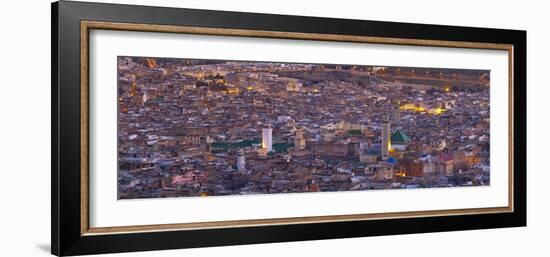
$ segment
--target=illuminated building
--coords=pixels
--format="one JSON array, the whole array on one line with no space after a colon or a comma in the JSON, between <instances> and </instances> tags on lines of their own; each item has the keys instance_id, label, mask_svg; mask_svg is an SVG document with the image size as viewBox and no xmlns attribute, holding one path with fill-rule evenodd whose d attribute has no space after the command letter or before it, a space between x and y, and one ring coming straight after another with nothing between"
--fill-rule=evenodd
<instances>
[{"instance_id":1,"label":"illuminated building","mask_svg":"<svg viewBox=\"0 0 550 257\"><path fill-rule=\"evenodd\" d=\"M227 94L232 95L238 95L240 91L239 88L230 88L226 90Z\"/></svg>"},{"instance_id":2,"label":"illuminated building","mask_svg":"<svg viewBox=\"0 0 550 257\"><path fill-rule=\"evenodd\" d=\"M130 92L130 96L132 96L133 97L137 95L137 86L136 82L132 82Z\"/></svg>"},{"instance_id":3,"label":"illuminated building","mask_svg":"<svg viewBox=\"0 0 550 257\"><path fill-rule=\"evenodd\" d=\"M389 151L391 147L391 132L390 123L388 122L383 122L382 125L382 137L381 146L382 144L381 150L381 154L383 159L387 158L389 155Z\"/></svg>"},{"instance_id":4,"label":"illuminated building","mask_svg":"<svg viewBox=\"0 0 550 257\"><path fill-rule=\"evenodd\" d=\"M146 58L146 60L147 64L150 69L153 69L157 67L157 63L155 59L150 58Z\"/></svg>"},{"instance_id":5,"label":"illuminated building","mask_svg":"<svg viewBox=\"0 0 550 257\"><path fill-rule=\"evenodd\" d=\"M404 104L406 105L401 105L399 108L399 110L410 111L421 113L426 113L435 115L439 115L445 112L447 110L446 109L441 107L431 108L427 108L423 106L414 104Z\"/></svg>"},{"instance_id":6,"label":"illuminated building","mask_svg":"<svg viewBox=\"0 0 550 257\"><path fill-rule=\"evenodd\" d=\"M293 82L289 82L287 85L287 91L292 92L300 92L302 88L302 83Z\"/></svg>"},{"instance_id":7,"label":"illuminated building","mask_svg":"<svg viewBox=\"0 0 550 257\"><path fill-rule=\"evenodd\" d=\"M262 128L262 148L266 150L267 152L271 152L272 150L272 128L270 127L265 127L267 128Z\"/></svg>"}]
</instances>

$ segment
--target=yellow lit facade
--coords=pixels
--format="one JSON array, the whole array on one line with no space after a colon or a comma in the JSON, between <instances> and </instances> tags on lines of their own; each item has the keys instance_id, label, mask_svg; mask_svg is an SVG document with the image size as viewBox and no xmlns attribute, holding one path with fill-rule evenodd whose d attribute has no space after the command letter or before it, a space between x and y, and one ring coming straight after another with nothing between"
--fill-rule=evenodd
<instances>
[{"instance_id":1,"label":"yellow lit facade","mask_svg":"<svg viewBox=\"0 0 550 257\"><path fill-rule=\"evenodd\" d=\"M227 93L231 95L235 95L239 94L239 89L237 88L230 88L232 89L227 89Z\"/></svg>"},{"instance_id":2,"label":"yellow lit facade","mask_svg":"<svg viewBox=\"0 0 550 257\"><path fill-rule=\"evenodd\" d=\"M435 115L439 115L445 112L446 110L442 108L436 108L428 109L422 106L413 104L404 104L404 105L399 106L400 110L407 111L420 112L424 112Z\"/></svg>"}]
</instances>

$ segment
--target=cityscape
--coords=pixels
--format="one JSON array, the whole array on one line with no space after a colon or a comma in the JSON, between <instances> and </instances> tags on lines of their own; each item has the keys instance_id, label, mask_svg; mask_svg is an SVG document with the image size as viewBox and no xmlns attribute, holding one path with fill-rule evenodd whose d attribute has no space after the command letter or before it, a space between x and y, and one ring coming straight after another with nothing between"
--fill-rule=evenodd
<instances>
[{"instance_id":1,"label":"cityscape","mask_svg":"<svg viewBox=\"0 0 550 257\"><path fill-rule=\"evenodd\" d=\"M117 60L118 78L118 199L124 199L290 193L484 186L490 185L490 70L485 70L338 64L286 63L271 62L118 56Z\"/></svg>"}]
</instances>

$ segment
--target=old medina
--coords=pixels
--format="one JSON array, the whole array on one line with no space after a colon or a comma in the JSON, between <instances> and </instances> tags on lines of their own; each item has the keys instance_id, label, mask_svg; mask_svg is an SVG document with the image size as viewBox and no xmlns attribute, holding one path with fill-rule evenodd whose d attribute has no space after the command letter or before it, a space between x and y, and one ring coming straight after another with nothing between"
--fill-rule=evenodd
<instances>
[{"instance_id":1,"label":"old medina","mask_svg":"<svg viewBox=\"0 0 550 257\"><path fill-rule=\"evenodd\" d=\"M126 57L118 57L118 199L194 196L210 196L251 194L348 191L356 190L427 188L489 185L489 71L452 69L282 63L163 58Z\"/></svg>"}]
</instances>

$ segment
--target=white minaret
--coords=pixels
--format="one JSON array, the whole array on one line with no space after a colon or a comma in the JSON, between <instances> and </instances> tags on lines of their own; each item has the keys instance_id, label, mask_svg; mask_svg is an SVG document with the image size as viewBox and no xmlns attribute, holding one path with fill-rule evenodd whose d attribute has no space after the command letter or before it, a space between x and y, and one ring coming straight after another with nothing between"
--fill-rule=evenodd
<instances>
[{"instance_id":1,"label":"white minaret","mask_svg":"<svg viewBox=\"0 0 550 257\"><path fill-rule=\"evenodd\" d=\"M148 99L147 92L144 92L142 100L144 104L146 103Z\"/></svg>"},{"instance_id":2,"label":"white minaret","mask_svg":"<svg viewBox=\"0 0 550 257\"><path fill-rule=\"evenodd\" d=\"M262 148L267 150L265 151L267 152L271 152L272 150L272 128L270 127L265 127L267 128L262 128Z\"/></svg>"},{"instance_id":3,"label":"white minaret","mask_svg":"<svg viewBox=\"0 0 550 257\"><path fill-rule=\"evenodd\" d=\"M246 166L245 155L242 149L241 149L238 154L237 157L237 171L240 172L245 172L246 170Z\"/></svg>"},{"instance_id":4,"label":"white minaret","mask_svg":"<svg viewBox=\"0 0 550 257\"><path fill-rule=\"evenodd\" d=\"M390 123L386 121L382 123L382 137L381 148L382 152L381 154L383 159L387 158L389 155L389 151L391 147L391 132Z\"/></svg>"}]
</instances>

